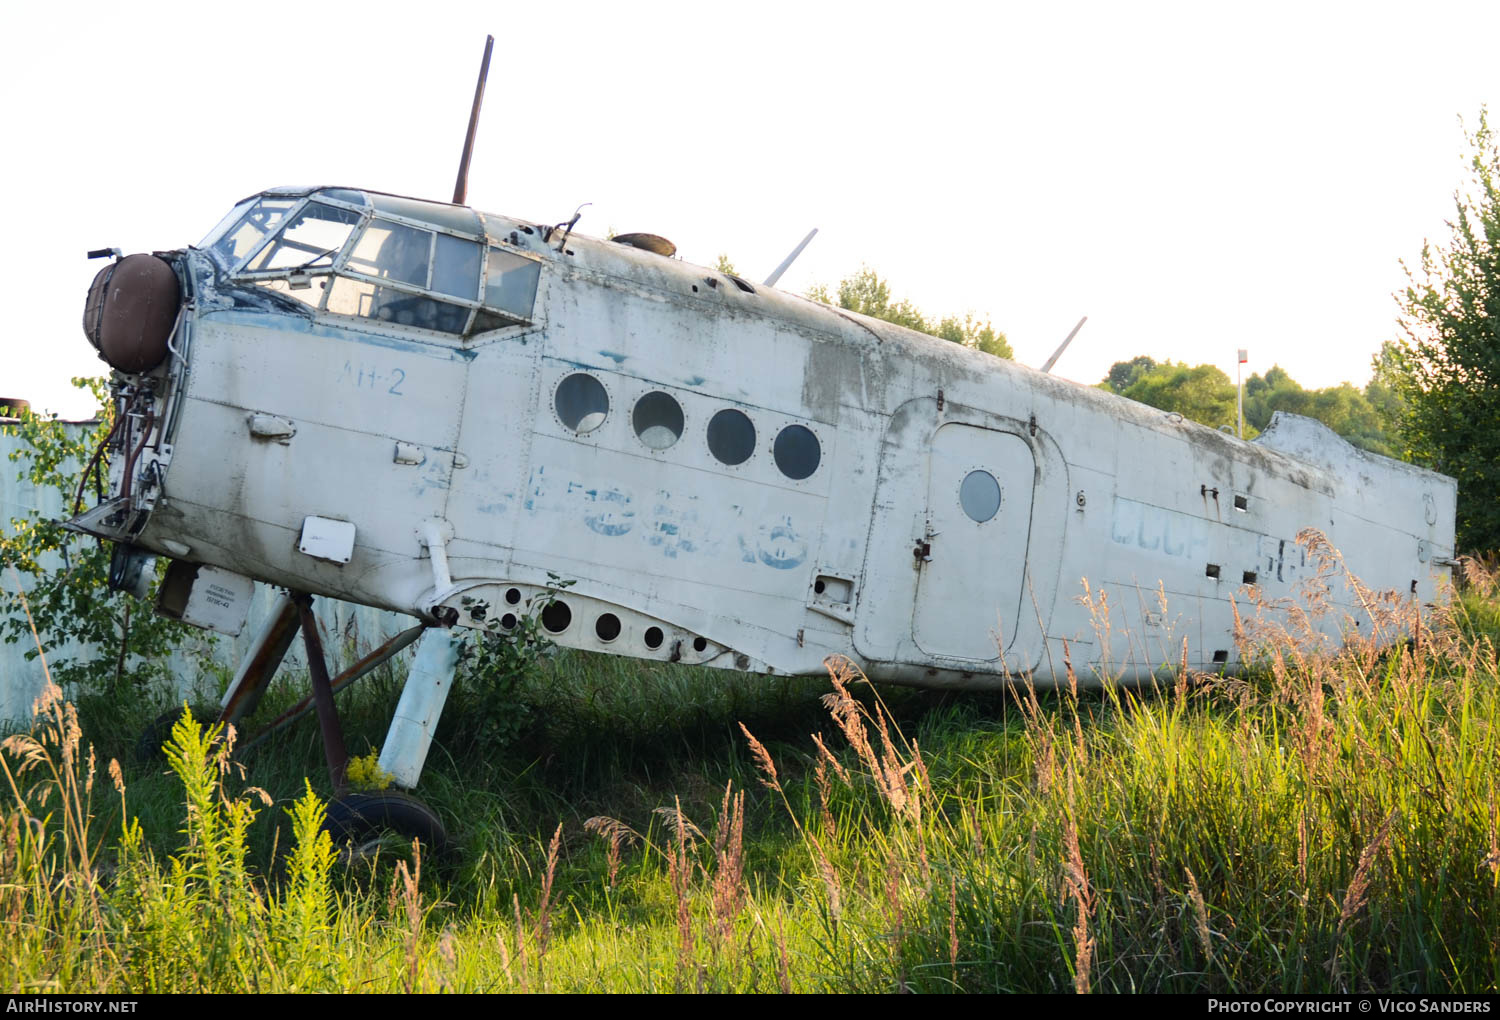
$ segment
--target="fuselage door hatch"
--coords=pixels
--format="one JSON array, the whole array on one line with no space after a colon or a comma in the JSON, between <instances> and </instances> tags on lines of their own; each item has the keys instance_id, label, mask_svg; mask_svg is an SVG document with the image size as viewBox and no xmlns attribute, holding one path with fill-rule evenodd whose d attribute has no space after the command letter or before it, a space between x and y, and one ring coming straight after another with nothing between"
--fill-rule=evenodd
<instances>
[{"instance_id":1,"label":"fuselage door hatch","mask_svg":"<svg viewBox=\"0 0 1500 1020\"><path fill-rule=\"evenodd\" d=\"M913 618L913 636L917 645L930 655L987 662L997 660L1015 638L1023 594L1032 513L1035 460L1029 443L1015 434L950 422L938 428L930 450L927 495L929 561L922 563Z\"/></svg>"}]
</instances>

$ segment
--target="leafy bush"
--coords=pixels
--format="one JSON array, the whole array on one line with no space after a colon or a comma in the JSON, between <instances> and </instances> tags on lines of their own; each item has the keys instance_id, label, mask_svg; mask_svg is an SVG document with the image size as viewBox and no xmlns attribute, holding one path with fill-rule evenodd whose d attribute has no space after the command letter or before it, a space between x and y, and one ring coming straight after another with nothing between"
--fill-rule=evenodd
<instances>
[{"instance_id":1,"label":"leafy bush","mask_svg":"<svg viewBox=\"0 0 1500 1020\"><path fill-rule=\"evenodd\" d=\"M73 690L116 694L167 676L162 661L185 634L179 623L155 616L149 605L107 588L112 546L65 530L61 523L34 510L10 521L10 529L0 537L0 562L10 575L0 587L0 634L5 642L30 644L25 656L34 660L39 653L31 629L34 624L42 646L49 649L48 662L53 680ZM103 379L73 379L74 385L91 391L101 404L98 422L90 428L76 429L61 421L20 409L17 423L0 426L0 430L23 440L9 458L21 466L19 478L60 495L66 517L90 495L102 493L108 471L105 454L92 457L113 426L113 406L106 400ZM18 577L25 591L30 613L12 586Z\"/></svg>"}]
</instances>

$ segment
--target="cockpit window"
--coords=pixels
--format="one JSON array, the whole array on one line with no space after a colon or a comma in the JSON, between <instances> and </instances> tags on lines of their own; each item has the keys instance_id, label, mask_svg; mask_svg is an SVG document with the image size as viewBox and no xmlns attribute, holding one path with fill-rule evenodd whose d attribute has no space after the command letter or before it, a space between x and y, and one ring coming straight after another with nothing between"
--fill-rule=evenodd
<instances>
[{"instance_id":1,"label":"cockpit window","mask_svg":"<svg viewBox=\"0 0 1500 1020\"><path fill-rule=\"evenodd\" d=\"M348 259L347 268L363 275L424 288L428 286L428 271L434 232L376 218L367 228Z\"/></svg>"},{"instance_id":2,"label":"cockpit window","mask_svg":"<svg viewBox=\"0 0 1500 1020\"><path fill-rule=\"evenodd\" d=\"M288 213L300 200L292 198L266 198L258 199L244 214L236 224L225 232L210 248L231 269L236 267L257 248L267 235L279 225Z\"/></svg>"},{"instance_id":3,"label":"cockpit window","mask_svg":"<svg viewBox=\"0 0 1500 1020\"><path fill-rule=\"evenodd\" d=\"M483 303L486 307L515 322L527 321L531 318L540 274L540 264L499 248L491 247L489 251Z\"/></svg>"},{"instance_id":4,"label":"cockpit window","mask_svg":"<svg viewBox=\"0 0 1500 1020\"><path fill-rule=\"evenodd\" d=\"M240 202L216 224L214 228L195 246L200 249L209 249L227 233L231 227L237 224L246 210L254 204L255 199L251 198Z\"/></svg>"},{"instance_id":5,"label":"cockpit window","mask_svg":"<svg viewBox=\"0 0 1500 1020\"><path fill-rule=\"evenodd\" d=\"M358 212L310 201L292 221L251 260L245 269L252 272L331 267L361 217Z\"/></svg>"},{"instance_id":6,"label":"cockpit window","mask_svg":"<svg viewBox=\"0 0 1500 1020\"><path fill-rule=\"evenodd\" d=\"M427 213L450 208L407 200L401 209L386 209L395 199L382 195L372 213L364 195L323 190L306 197L266 194L237 206L204 243L230 271L250 283L303 306L309 313L355 317L458 336L471 336L531 322L540 278L540 262L484 243L438 219L402 223L413 211ZM460 210L478 231L484 229L470 210Z\"/></svg>"},{"instance_id":7,"label":"cockpit window","mask_svg":"<svg viewBox=\"0 0 1500 1020\"><path fill-rule=\"evenodd\" d=\"M439 233L436 238L430 290L476 302L479 294L480 257L481 246L475 242Z\"/></svg>"},{"instance_id":8,"label":"cockpit window","mask_svg":"<svg viewBox=\"0 0 1500 1020\"><path fill-rule=\"evenodd\" d=\"M470 317L470 309L391 287L380 286L365 280L336 277L328 293L327 310L331 313L369 318L391 323L455 334L463 333Z\"/></svg>"}]
</instances>

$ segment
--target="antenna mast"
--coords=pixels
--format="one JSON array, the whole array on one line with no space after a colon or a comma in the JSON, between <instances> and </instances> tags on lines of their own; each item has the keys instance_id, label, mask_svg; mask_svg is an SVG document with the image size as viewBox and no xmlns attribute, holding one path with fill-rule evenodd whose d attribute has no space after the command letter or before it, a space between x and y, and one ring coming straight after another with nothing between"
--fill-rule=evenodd
<instances>
[{"instance_id":1,"label":"antenna mast","mask_svg":"<svg viewBox=\"0 0 1500 1020\"><path fill-rule=\"evenodd\" d=\"M467 131L456 181L452 202L459 205L465 204L466 200L468 174L487 77L494 40L493 35L487 35L485 46L474 97Z\"/></svg>"}]
</instances>

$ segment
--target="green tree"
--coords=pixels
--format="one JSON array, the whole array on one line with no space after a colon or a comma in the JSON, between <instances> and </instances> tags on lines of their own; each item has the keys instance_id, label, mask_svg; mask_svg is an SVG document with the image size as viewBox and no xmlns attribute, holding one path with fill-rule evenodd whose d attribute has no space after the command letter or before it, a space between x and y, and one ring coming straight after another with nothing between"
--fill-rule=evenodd
<instances>
[{"instance_id":1,"label":"green tree","mask_svg":"<svg viewBox=\"0 0 1500 1020\"><path fill-rule=\"evenodd\" d=\"M107 585L112 546L64 530L60 523L31 510L0 535L0 564L5 575L0 603L6 615L0 622L4 642L30 644L26 658L37 658L31 628L12 579L21 576L32 619L46 651L53 680L93 691L118 691L163 676L162 661L181 634L180 625L152 614L151 608L128 595L110 592ZM103 379L74 379L75 386L90 389L103 406L97 426L86 430L69 429L63 422L24 410L16 413L17 423L0 426L1 431L21 437L22 444L9 458L21 465L19 478L60 493L68 516L79 493L107 475L107 464L98 463L97 475L85 480L82 473L113 423L112 405L105 401Z\"/></svg>"},{"instance_id":2,"label":"green tree","mask_svg":"<svg viewBox=\"0 0 1500 1020\"><path fill-rule=\"evenodd\" d=\"M1121 395L1166 411L1178 413L1189 419L1211 427L1236 424L1236 394L1234 384L1222 370L1210 365L1190 366L1169 361L1137 374Z\"/></svg>"},{"instance_id":3,"label":"green tree","mask_svg":"<svg viewBox=\"0 0 1500 1020\"><path fill-rule=\"evenodd\" d=\"M1281 366L1273 366L1264 376L1252 375L1245 383L1245 422L1257 431L1265 430L1275 412L1284 411L1317 419L1355 446L1377 454L1392 456L1396 453L1385 424L1369 397L1370 387L1362 391L1348 383L1319 390L1304 390Z\"/></svg>"},{"instance_id":4,"label":"green tree","mask_svg":"<svg viewBox=\"0 0 1500 1020\"><path fill-rule=\"evenodd\" d=\"M1372 377L1365 389L1365 395L1380 425L1383 437L1391 456L1410 459L1409 452L1405 449L1400 430L1402 417L1405 413L1405 402L1398 392L1399 354L1398 344L1386 340L1372 360Z\"/></svg>"},{"instance_id":5,"label":"green tree","mask_svg":"<svg viewBox=\"0 0 1500 1020\"><path fill-rule=\"evenodd\" d=\"M883 320L1002 358L1013 358L1013 352L1004 333L995 329L990 321L980 321L969 314L960 319L952 315L935 321L929 319L908 300L894 300L888 283L872 269L866 266L840 282L836 293L831 293L826 286L817 285L806 294L808 298L874 318Z\"/></svg>"},{"instance_id":6,"label":"green tree","mask_svg":"<svg viewBox=\"0 0 1500 1020\"><path fill-rule=\"evenodd\" d=\"M1157 368L1157 362L1149 356L1139 356L1128 361L1116 362L1099 386L1117 394L1122 394L1143 374Z\"/></svg>"},{"instance_id":7,"label":"green tree","mask_svg":"<svg viewBox=\"0 0 1500 1020\"><path fill-rule=\"evenodd\" d=\"M1500 548L1500 378L1500 149L1481 109L1477 130L1466 135L1470 148L1467 185L1455 194L1456 218L1448 223L1452 235L1445 244L1423 243L1419 272L1407 267L1409 286L1397 296L1404 335L1394 348L1393 388L1402 405L1397 419L1406 454L1458 479L1457 541L1460 548L1485 551Z\"/></svg>"},{"instance_id":8,"label":"green tree","mask_svg":"<svg viewBox=\"0 0 1500 1020\"><path fill-rule=\"evenodd\" d=\"M1319 419L1352 444L1374 453L1393 457L1397 453L1381 408L1392 406L1395 398L1379 376L1363 392L1348 383L1320 390L1305 390L1281 366L1274 366L1263 375L1251 375L1244 383L1245 437L1252 438L1267 427L1277 410ZM1204 364L1194 368L1169 362L1161 365L1146 355L1114 364L1099 387L1214 427L1235 424L1235 386L1222 371Z\"/></svg>"}]
</instances>

